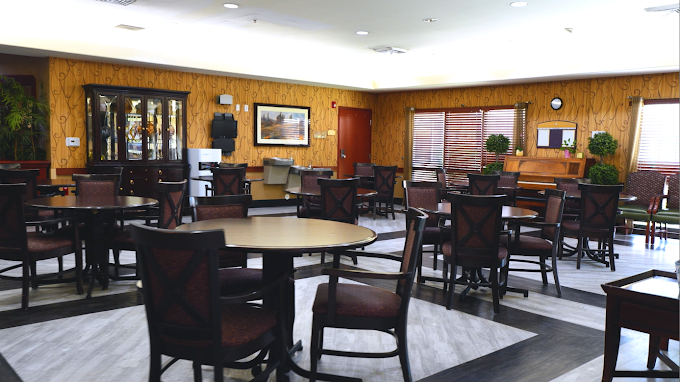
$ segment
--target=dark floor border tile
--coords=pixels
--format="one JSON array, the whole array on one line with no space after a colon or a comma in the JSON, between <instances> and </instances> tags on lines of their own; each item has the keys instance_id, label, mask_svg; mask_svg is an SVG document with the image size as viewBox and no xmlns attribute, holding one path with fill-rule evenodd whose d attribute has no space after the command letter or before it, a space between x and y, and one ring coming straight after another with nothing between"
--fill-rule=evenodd
<instances>
[{"instance_id":1,"label":"dark floor border tile","mask_svg":"<svg viewBox=\"0 0 680 382\"><path fill-rule=\"evenodd\" d=\"M4 382L22 382L22 380L15 371L9 364L4 357L0 353L0 379Z\"/></svg>"}]
</instances>

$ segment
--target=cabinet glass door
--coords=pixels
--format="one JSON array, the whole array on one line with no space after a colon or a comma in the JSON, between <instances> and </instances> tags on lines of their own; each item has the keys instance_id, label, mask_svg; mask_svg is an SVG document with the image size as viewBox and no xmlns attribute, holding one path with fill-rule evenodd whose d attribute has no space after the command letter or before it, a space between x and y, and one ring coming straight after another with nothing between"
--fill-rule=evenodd
<instances>
[{"instance_id":1,"label":"cabinet glass door","mask_svg":"<svg viewBox=\"0 0 680 382\"><path fill-rule=\"evenodd\" d=\"M163 160L163 137L162 130L163 126L162 121L162 99L149 97L147 100L146 112L147 148L147 160Z\"/></svg>"},{"instance_id":2,"label":"cabinet glass door","mask_svg":"<svg viewBox=\"0 0 680 382\"><path fill-rule=\"evenodd\" d=\"M183 124L183 100L168 99L168 111L169 115L168 122L168 130L169 160L182 160L182 148L184 138L183 133L185 130Z\"/></svg>"},{"instance_id":3,"label":"cabinet glass door","mask_svg":"<svg viewBox=\"0 0 680 382\"><path fill-rule=\"evenodd\" d=\"M118 160L117 136L116 131L118 127L118 115L117 111L118 97L117 95L110 95L100 94L98 104L92 106L99 107L100 145L101 145L100 156L100 160L105 161L114 161Z\"/></svg>"},{"instance_id":4,"label":"cabinet glass door","mask_svg":"<svg viewBox=\"0 0 680 382\"><path fill-rule=\"evenodd\" d=\"M125 101L125 127L124 134L125 138L126 160L143 160L142 133L142 101L141 97L130 96L132 97L124 97Z\"/></svg>"}]
</instances>

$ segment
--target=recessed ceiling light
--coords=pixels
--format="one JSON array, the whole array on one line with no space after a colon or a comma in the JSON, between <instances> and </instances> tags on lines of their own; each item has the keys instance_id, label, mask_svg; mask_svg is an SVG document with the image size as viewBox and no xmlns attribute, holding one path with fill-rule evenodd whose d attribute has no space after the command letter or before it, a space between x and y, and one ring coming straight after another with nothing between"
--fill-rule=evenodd
<instances>
[{"instance_id":1,"label":"recessed ceiling light","mask_svg":"<svg viewBox=\"0 0 680 382\"><path fill-rule=\"evenodd\" d=\"M222 5L225 6L223 7L230 9L236 9L240 7L236 4L232 3L226 3Z\"/></svg>"},{"instance_id":2,"label":"recessed ceiling light","mask_svg":"<svg viewBox=\"0 0 680 382\"><path fill-rule=\"evenodd\" d=\"M527 2L523 2L519 1L521 2L512 2L510 5L510 6L515 7L524 7L528 5L528 3Z\"/></svg>"},{"instance_id":3,"label":"recessed ceiling light","mask_svg":"<svg viewBox=\"0 0 680 382\"><path fill-rule=\"evenodd\" d=\"M356 34L361 35L367 35L370 33L367 31L357 31Z\"/></svg>"},{"instance_id":4,"label":"recessed ceiling light","mask_svg":"<svg viewBox=\"0 0 680 382\"><path fill-rule=\"evenodd\" d=\"M435 18L425 18L424 20L423 18L423 22L430 23L436 22L439 20Z\"/></svg>"}]
</instances>

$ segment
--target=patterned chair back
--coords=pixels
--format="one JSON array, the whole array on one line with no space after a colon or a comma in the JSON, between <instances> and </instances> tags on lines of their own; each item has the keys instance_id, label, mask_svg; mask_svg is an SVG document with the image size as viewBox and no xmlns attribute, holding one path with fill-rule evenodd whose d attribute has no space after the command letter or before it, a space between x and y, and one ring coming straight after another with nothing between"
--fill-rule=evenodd
<instances>
[{"instance_id":1,"label":"patterned chair back","mask_svg":"<svg viewBox=\"0 0 680 382\"><path fill-rule=\"evenodd\" d=\"M637 199L628 203L647 207L654 196L663 194L663 191L666 180L666 176L656 171L639 171L628 174L625 187L625 193L638 197Z\"/></svg>"},{"instance_id":2,"label":"patterned chair back","mask_svg":"<svg viewBox=\"0 0 680 382\"><path fill-rule=\"evenodd\" d=\"M440 190L442 186L440 182L422 182L404 181L403 184L405 191L405 204L406 208L417 208L432 211L437 211L440 198ZM438 226L438 216L433 213L427 213L426 226L429 227L434 227Z\"/></svg>"},{"instance_id":3,"label":"patterned chair back","mask_svg":"<svg viewBox=\"0 0 680 382\"><path fill-rule=\"evenodd\" d=\"M227 218L243 218L248 216L248 209L252 202L252 194L243 194L241 195L227 195L207 197L190 197L189 199L193 214L193 221L198 221Z\"/></svg>"},{"instance_id":4,"label":"patterned chair back","mask_svg":"<svg viewBox=\"0 0 680 382\"><path fill-rule=\"evenodd\" d=\"M117 196L119 193L121 176L118 174L73 174L72 177L76 184L76 192L78 196L87 196L97 197L106 196Z\"/></svg>"},{"instance_id":5,"label":"patterned chair back","mask_svg":"<svg viewBox=\"0 0 680 382\"><path fill-rule=\"evenodd\" d=\"M344 222L352 224L357 224L357 189L360 183L360 179L326 179L321 178L317 181L321 189L321 218L325 220L330 220Z\"/></svg>"},{"instance_id":6,"label":"patterned chair back","mask_svg":"<svg viewBox=\"0 0 680 382\"><path fill-rule=\"evenodd\" d=\"M676 209L680 208L679 191L680 186L679 181L679 174L676 173L668 177L668 197L666 206L669 208Z\"/></svg>"},{"instance_id":7,"label":"patterned chair back","mask_svg":"<svg viewBox=\"0 0 680 382\"><path fill-rule=\"evenodd\" d=\"M0 184L0 258L8 260L19 261L23 261L24 257L23 253L26 249L27 243L27 239L24 212L24 197L26 193L26 186L23 184Z\"/></svg>"},{"instance_id":8,"label":"patterned chair back","mask_svg":"<svg viewBox=\"0 0 680 382\"><path fill-rule=\"evenodd\" d=\"M619 193L623 190L623 185L615 185L611 186L586 184L581 183L578 187L581 192L580 205L580 217L579 215L580 226L583 231L593 237L607 237L612 236L618 212Z\"/></svg>"},{"instance_id":9,"label":"patterned chair back","mask_svg":"<svg viewBox=\"0 0 680 382\"><path fill-rule=\"evenodd\" d=\"M187 179L180 182L158 182L158 190L160 194L158 228L173 229L182 224L183 209L187 192Z\"/></svg>"},{"instance_id":10,"label":"patterned chair back","mask_svg":"<svg viewBox=\"0 0 680 382\"><path fill-rule=\"evenodd\" d=\"M496 174L492 175L471 174L467 174L469 181L469 191L470 195L495 195L498 193L497 189L500 176Z\"/></svg>"},{"instance_id":11,"label":"patterned chair back","mask_svg":"<svg viewBox=\"0 0 680 382\"><path fill-rule=\"evenodd\" d=\"M215 196L224 195L237 195L244 194L245 192L243 184L243 180L245 179L246 169L241 167L235 167L233 168L215 168L211 169L213 176L213 193Z\"/></svg>"},{"instance_id":12,"label":"patterned chair back","mask_svg":"<svg viewBox=\"0 0 680 382\"><path fill-rule=\"evenodd\" d=\"M28 200L38 197L37 186L37 178L39 175L39 170L35 169L23 170L4 170L0 169L0 183L9 184L26 183L26 192L23 199Z\"/></svg>"}]
</instances>

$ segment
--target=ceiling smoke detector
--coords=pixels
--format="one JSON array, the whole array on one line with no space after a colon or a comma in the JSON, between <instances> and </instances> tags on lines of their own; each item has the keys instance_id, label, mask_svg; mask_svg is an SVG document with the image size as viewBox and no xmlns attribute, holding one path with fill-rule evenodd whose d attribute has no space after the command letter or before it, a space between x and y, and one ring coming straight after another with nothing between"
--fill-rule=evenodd
<instances>
[{"instance_id":1,"label":"ceiling smoke detector","mask_svg":"<svg viewBox=\"0 0 680 382\"><path fill-rule=\"evenodd\" d=\"M407 49L400 48L396 47L371 47L373 48L368 48L374 50L375 52L389 54L399 54L406 53Z\"/></svg>"},{"instance_id":2,"label":"ceiling smoke detector","mask_svg":"<svg viewBox=\"0 0 680 382\"><path fill-rule=\"evenodd\" d=\"M117 4L125 6L129 5L137 1L135 0L98 0L98 1L110 3Z\"/></svg>"},{"instance_id":3,"label":"ceiling smoke detector","mask_svg":"<svg viewBox=\"0 0 680 382\"><path fill-rule=\"evenodd\" d=\"M645 8L644 10L648 12L661 12L665 14L663 15L669 15L676 14L680 13L680 4L671 4L669 5L661 6Z\"/></svg>"},{"instance_id":4,"label":"ceiling smoke detector","mask_svg":"<svg viewBox=\"0 0 680 382\"><path fill-rule=\"evenodd\" d=\"M121 24L114 27L116 28L133 31L139 31L144 29L146 28L133 26L129 25Z\"/></svg>"}]
</instances>

